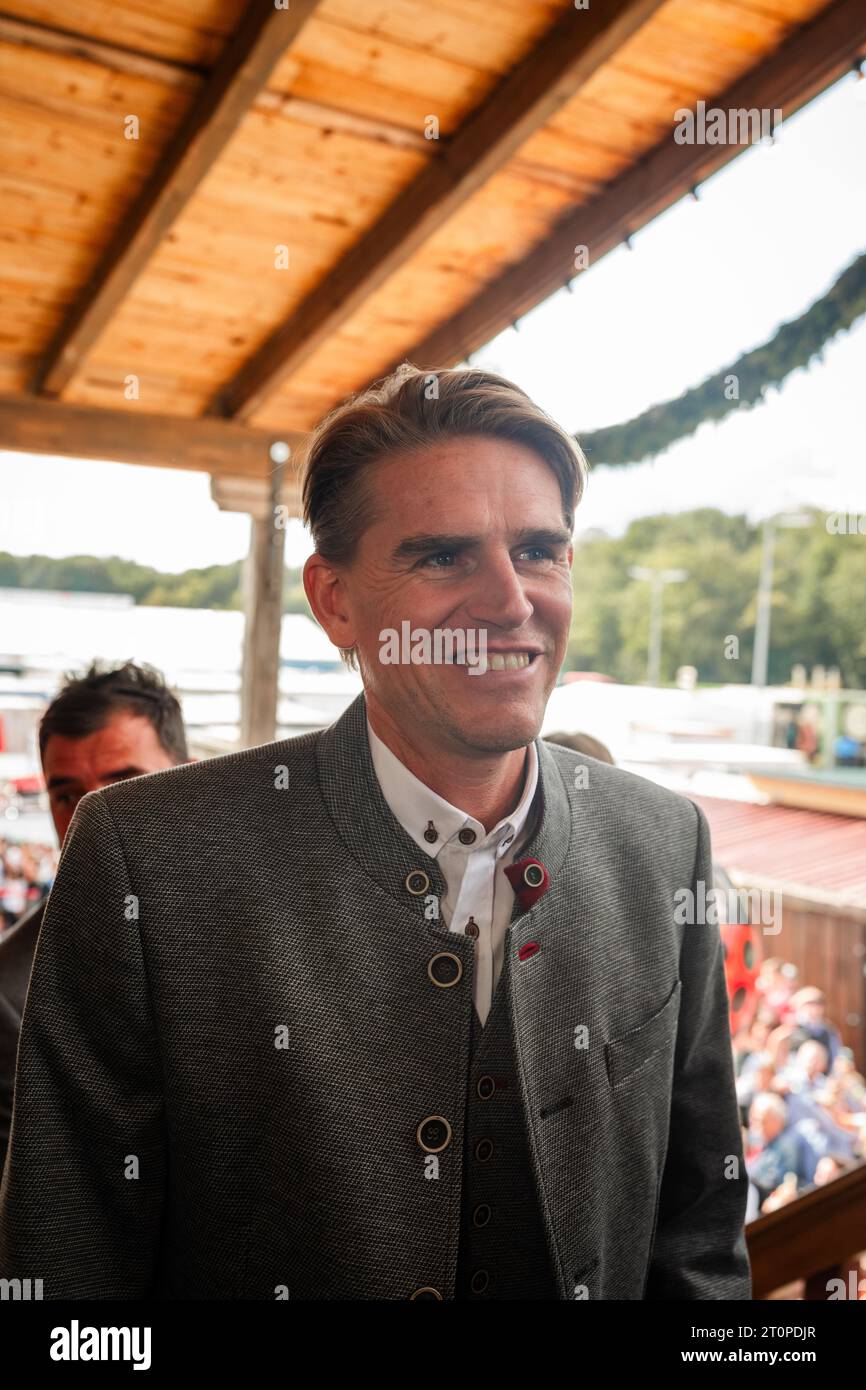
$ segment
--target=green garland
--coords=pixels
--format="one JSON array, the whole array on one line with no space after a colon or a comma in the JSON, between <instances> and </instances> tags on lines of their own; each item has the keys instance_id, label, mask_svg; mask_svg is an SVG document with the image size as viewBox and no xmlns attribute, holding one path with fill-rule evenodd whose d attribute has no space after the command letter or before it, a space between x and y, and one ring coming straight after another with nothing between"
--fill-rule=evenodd
<instances>
[{"instance_id":1,"label":"green garland","mask_svg":"<svg viewBox=\"0 0 866 1390\"><path fill-rule=\"evenodd\" d=\"M721 419L731 411L759 403L770 386L778 387L793 370L807 365L838 332L849 329L866 310L866 256L864 252L839 277L830 290L798 318L781 326L770 341L739 358L736 362L676 398L653 407L628 422L576 436L593 467L608 467L640 462L660 454L673 443L694 433L703 421ZM731 376L738 378L739 399L727 399L726 387Z\"/></svg>"}]
</instances>

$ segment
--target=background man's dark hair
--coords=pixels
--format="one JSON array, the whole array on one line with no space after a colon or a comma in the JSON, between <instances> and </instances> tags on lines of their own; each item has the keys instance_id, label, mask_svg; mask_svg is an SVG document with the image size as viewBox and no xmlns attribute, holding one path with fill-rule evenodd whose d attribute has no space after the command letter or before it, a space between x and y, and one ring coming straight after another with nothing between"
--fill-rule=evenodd
<instances>
[{"instance_id":1,"label":"background man's dark hair","mask_svg":"<svg viewBox=\"0 0 866 1390\"><path fill-rule=\"evenodd\" d=\"M46 743L53 734L74 738L83 737L103 728L116 713L125 712L146 718L152 725L163 749L177 763L186 762L189 756L180 704L159 671L148 665L128 661L117 667L105 667L95 660L82 675L66 674L61 689L48 706L40 722L39 731L40 756L44 756Z\"/></svg>"}]
</instances>

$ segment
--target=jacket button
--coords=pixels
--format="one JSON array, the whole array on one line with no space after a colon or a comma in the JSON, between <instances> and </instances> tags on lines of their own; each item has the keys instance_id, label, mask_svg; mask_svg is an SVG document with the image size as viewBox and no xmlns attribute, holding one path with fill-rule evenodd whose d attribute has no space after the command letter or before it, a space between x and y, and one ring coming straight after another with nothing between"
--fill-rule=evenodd
<instances>
[{"instance_id":1,"label":"jacket button","mask_svg":"<svg viewBox=\"0 0 866 1390\"><path fill-rule=\"evenodd\" d=\"M493 1155L494 1151L494 1146L492 1141L488 1138L484 1138L477 1141L474 1150L474 1156L477 1162L482 1163L488 1162Z\"/></svg>"},{"instance_id":2,"label":"jacket button","mask_svg":"<svg viewBox=\"0 0 866 1390\"><path fill-rule=\"evenodd\" d=\"M470 1281L470 1289L472 1293L479 1294L483 1293L487 1288L490 1282L490 1277L487 1271L483 1269L479 1269L474 1272Z\"/></svg>"},{"instance_id":3,"label":"jacket button","mask_svg":"<svg viewBox=\"0 0 866 1390\"><path fill-rule=\"evenodd\" d=\"M473 1209L472 1216L473 1225L477 1228L482 1228L488 1224L492 1215L492 1210L488 1203L480 1203Z\"/></svg>"},{"instance_id":4,"label":"jacket button","mask_svg":"<svg viewBox=\"0 0 866 1390\"><path fill-rule=\"evenodd\" d=\"M535 888L541 886L544 880L544 870L540 864L533 862L525 866L523 873L523 878L524 882L528 887Z\"/></svg>"},{"instance_id":5,"label":"jacket button","mask_svg":"<svg viewBox=\"0 0 866 1390\"><path fill-rule=\"evenodd\" d=\"M406 877L404 881L405 886L408 891L415 896L420 896L426 894L430 886L430 881L428 875L420 870L412 870Z\"/></svg>"},{"instance_id":6,"label":"jacket button","mask_svg":"<svg viewBox=\"0 0 866 1390\"><path fill-rule=\"evenodd\" d=\"M425 1286L415 1290L409 1297L410 1300L421 1299L428 1299L444 1301L441 1292L430 1286Z\"/></svg>"},{"instance_id":7,"label":"jacket button","mask_svg":"<svg viewBox=\"0 0 866 1390\"><path fill-rule=\"evenodd\" d=\"M438 1153L448 1147L452 1139L452 1129L449 1122L443 1116L428 1116L419 1125L416 1132L416 1138L419 1145L426 1153Z\"/></svg>"},{"instance_id":8,"label":"jacket button","mask_svg":"<svg viewBox=\"0 0 866 1390\"><path fill-rule=\"evenodd\" d=\"M491 1076L487 1075L483 1075L477 1080L476 1090L480 1099L484 1100L488 1099L494 1094L496 1087L495 1082Z\"/></svg>"},{"instance_id":9,"label":"jacket button","mask_svg":"<svg viewBox=\"0 0 866 1390\"><path fill-rule=\"evenodd\" d=\"M455 985L460 981L463 971L462 962L458 956L449 952L441 952L433 956L428 963L427 970L428 975L433 984L441 988L449 988Z\"/></svg>"}]
</instances>

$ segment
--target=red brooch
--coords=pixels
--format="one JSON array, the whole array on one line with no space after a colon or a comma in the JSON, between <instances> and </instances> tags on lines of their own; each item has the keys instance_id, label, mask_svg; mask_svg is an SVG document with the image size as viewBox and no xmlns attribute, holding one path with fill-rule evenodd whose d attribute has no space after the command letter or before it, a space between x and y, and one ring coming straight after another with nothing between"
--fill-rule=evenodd
<instances>
[{"instance_id":1,"label":"red brooch","mask_svg":"<svg viewBox=\"0 0 866 1390\"><path fill-rule=\"evenodd\" d=\"M522 908L529 909L546 892L550 884L550 878L547 870L539 860L532 858L525 858L504 869Z\"/></svg>"}]
</instances>

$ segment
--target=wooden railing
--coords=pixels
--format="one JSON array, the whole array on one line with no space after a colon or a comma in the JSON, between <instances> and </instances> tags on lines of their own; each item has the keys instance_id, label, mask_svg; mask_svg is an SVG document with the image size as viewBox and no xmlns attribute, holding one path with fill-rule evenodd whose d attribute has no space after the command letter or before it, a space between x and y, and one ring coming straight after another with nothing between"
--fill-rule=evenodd
<instances>
[{"instance_id":1,"label":"wooden railing","mask_svg":"<svg viewBox=\"0 0 866 1390\"><path fill-rule=\"evenodd\" d=\"M866 1161L823 1186L814 1189L775 1211L761 1216L745 1226L752 1271L754 1299L766 1299L773 1291L800 1279L805 1280L805 1299L827 1301L828 1281L838 1277L846 1280L846 1298L851 1296L847 1289L848 1268L853 1258L866 1248Z\"/></svg>"}]
</instances>

